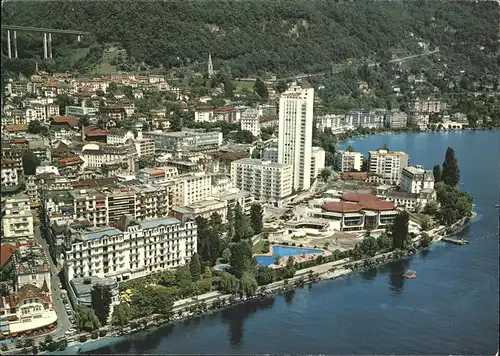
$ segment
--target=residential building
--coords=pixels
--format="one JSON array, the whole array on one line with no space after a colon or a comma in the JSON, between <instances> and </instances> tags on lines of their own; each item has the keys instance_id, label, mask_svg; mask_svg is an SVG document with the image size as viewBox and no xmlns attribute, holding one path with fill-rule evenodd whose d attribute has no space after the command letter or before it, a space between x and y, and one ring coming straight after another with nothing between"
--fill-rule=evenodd
<instances>
[{"instance_id":1,"label":"residential building","mask_svg":"<svg viewBox=\"0 0 500 356\"><path fill-rule=\"evenodd\" d=\"M240 121L241 117L241 113L239 109L232 106L226 106L222 107L215 108L213 113L214 117L214 121L225 121L231 123L236 123Z\"/></svg>"},{"instance_id":2,"label":"residential building","mask_svg":"<svg viewBox=\"0 0 500 356\"><path fill-rule=\"evenodd\" d=\"M2 239L8 240L27 241L34 239L34 220L29 197L23 194L22 194L6 200L5 205L5 214L2 218Z\"/></svg>"},{"instance_id":3,"label":"residential building","mask_svg":"<svg viewBox=\"0 0 500 356\"><path fill-rule=\"evenodd\" d=\"M264 148L262 154L262 160L266 161L270 161L274 163L278 163L278 148L274 147L270 147L268 148Z\"/></svg>"},{"instance_id":4,"label":"residential building","mask_svg":"<svg viewBox=\"0 0 500 356\"><path fill-rule=\"evenodd\" d=\"M239 204L244 214L249 215L251 211L251 207L255 200L253 196L250 192L242 190L238 188L234 187L218 193L213 195L216 199L220 199L221 201L225 201L228 209L234 209L236 206L236 204Z\"/></svg>"},{"instance_id":5,"label":"residential building","mask_svg":"<svg viewBox=\"0 0 500 356\"><path fill-rule=\"evenodd\" d=\"M289 197L292 193L293 188L292 183L293 173L292 166L288 164L282 164L248 158L231 162L231 180L236 187L248 191L258 200L262 203L271 204L275 206L281 206L284 202L285 198Z\"/></svg>"},{"instance_id":6,"label":"residential building","mask_svg":"<svg viewBox=\"0 0 500 356\"><path fill-rule=\"evenodd\" d=\"M335 115L331 114L333 115L328 115L316 117L315 121L316 127L320 132L324 132L326 130L330 130L334 134L338 134L346 131L349 129L354 129L353 125L347 126L345 122L345 115Z\"/></svg>"},{"instance_id":7,"label":"residential building","mask_svg":"<svg viewBox=\"0 0 500 356\"><path fill-rule=\"evenodd\" d=\"M428 99L422 100L413 100L408 102L408 111L412 112L431 113L439 113L445 109L446 105L439 100Z\"/></svg>"},{"instance_id":8,"label":"residential building","mask_svg":"<svg viewBox=\"0 0 500 356\"><path fill-rule=\"evenodd\" d=\"M206 174L205 172L190 172L170 178L163 182L157 182L160 184L168 186L171 197L171 206L185 206L203 200L208 199L211 195L211 176Z\"/></svg>"},{"instance_id":9,"label":"residential building","mask_svg":"<svg viewBox=\"0 0 500 356\"><path fill-rule=\"evenodd\" d=\"M121 129L117 128L113 128L108 131L107 135L107 139L106 143L109 145L122 145L126 144L128 140L129 140L133 141L135 137L133 132L129 130Z\"/></svg>"},{"instance_id":10,"label":"residential building","mask_svg":"<svg viewBox=\"0 0 500 356\"><path fill-rule=\"evenodd\" d=\"M38 245L26 245L18 247L13 255L13 264L14 290L16 291L26 285L33 285L41 289L46 288L51 286L51 273L49 267L49 261L42 246ZM52 291L48 288L47 294L50 296Z\"/></svg>"},{"instance_id":11,"label":"residential building","mask_svg":"<svg viewBox=\"0 0 500 356\"><path fill-rule=\"evenodd\" d=\"M65 249L64 268L68 282L78 278L94 276L101 278L114 278L118 282L145 276L152 273L181 266L188 262L193 254L197 252L197 229L195 219L187 215L181 220L169 217L138 222L131 217L125 215L111 227L81 231L71 231L71 236L67 239Z\"/></svg>"},{"instance_id":12,"label":"residential building","mask_svg":"<svg viewBox=\"0 0 500 356\"><path fill-rule=\"evenodd\" d=\"M408 166L408 155L403 152L395 152L382 149L377 150L379 151L369 151L368 168L368 172L380 176L386 184L387 183L396 185L400 184L401 173L404 168Z\"/></svg>"},{"instance_id":13,"label":"residential building","mask_svg":"<svg viewBox=\"0 0 500 356\"><path fill-rule=\"evenodd\" d=\"M434 190L434 176L432 170L426 170L421 166L409 166L402 169L400 184L401 190L410 193L414 194L418 194L424 190Z\"/></svg>"},{"instance_id":14,"label":"residential building","mask_svg":"<svg viewBox=\"0 0 500 356\"><path fill-rule=\"evenodd\" d=\"M30 284L26 284L18 289L18 291L5 296L0 296L0 312L2 316L2 320L6 321L8 325L8 332L13 338L23 333L40 331L43 329L54 327L58 317L51 300L49 287L40 288Z\"/></svg>"},{"instance_id":15,"label":"residential building","mask_svg":"<svg viewBox=\"0 0 500 356\"><path fill-rule=\"evenodd\" d=\"M294 85L287 90L281 95L279 105L278 162L282 164L291 165L293 173L293 189L309 189L311 182L311 164L312 142L313 120L314 88L309 88L305 89Z\"/></svg>"},{"instance_id":16,"label":"residential building","mask_svg":"<svg viewBox=\"0 0 500 356\"><path fill-rule=\"evenodd\" d=\"M320 173L325 167L325 152L323 148L319 147L312 147L311 160L311 181L312 181L317 178Z\"/></svg>"},{"instance_id":17,"label":"residential building","mask_svg":"<svg viewBox=\"0 0 500 356\"><path fill-rule=\"evenodd\" d=\"M388 111L384 119L384 126L387 128L394 129L403 128L407 127L408 120L408 116L406 113L399 110L391 110L393 111Z\"/></svg>"},{"instance_id":18,"label":"residential building","mask_svg":"<svg viewBox=\"0 0 500 356\"><path fill-rule=\"evenodd\" d=\"M359 127L368 128L372 128L374 129L382 127L382 120L383 122L382 116L378 115L374 112L370 112L363 110L352 110L345 114L345 125L351 126L355 128Z\"/></svg>"},{"instance_id":19,"label":"residential building","mask_svg":"<svg viewBox=\"0 0 500 356\"><path fill-rule=\"evenodd\" d=\"M363 154L359 152L345 151L337 151L335 154L335 170L342 173L344 172L361 171L363 164L363 158L364 158Z\"/></svg>"},{"instance_id":20,"label":"residential building","mask_svg":"<svg viewBox=\"0 0 500 356\"><path fill-rule=\"evenodd\" d=\"M167 153L178 154L182 152L191 150L196 151L212 151L217 149L223 142L222 132L205 132L185 129L185 130L177 132L164 132L152 131L143 133L143 138L152 139L155 143L156 150L157 150Z\"/></svg>"},{"instance_id":21,"label":"residential building","mask_svg":"<svg viewBox=\"0 0 500 356\"><path fill-rule=\"evenodd\" d=\"M259 122L261 114L259 110L253 109L246 109L241 115L241 119L240 124L241 130L245 130L251 132L254 137L259 137L261 132L260 129L260 122Z\"/></svg>"},{"instance_id":22,"label":"residential building","mask_svg":"<svg viewBox=\"0 0 500 356\"><path fill-rule=\"evenodd\" d=\"M70 116L72 116L80 118L86 116L88 117L90 122L93 123L97 123L98 117L99 109L94 107L76 106L66 106L65 109L65 115Z\"/></svg>"},{"instance_id":23,"label":"residential building","mask_svg":"<svg viewBox=\"0 0 500 356\"><path fill-rule=\"evenodd\" d=\"M105 118L112 119L116 121L120 121L125 119L127 116L125 108L121 106L111 105L107 106L100 106L99 109L99 113L101 118Z\"/></svg>"},{"instance_id":24,"label":"residential building","mask_svg":"<svg viewBox=\"0 0 500 356\"><path fill-rule=\"evenodd\" d=\"M2 191L14 188L18 186L20 182L19 181L18 171L16 165L15 161L8 159L1 159L1 187Z\"/></svg>"},{"instance_id":25,"label":"residential building","mask_svg":"<svg viewBox=\"0 0 500 356\"><path fill-rule=\"evenodd\" d=\"M179 175L177 167L159 167L157 168L153 168L149 169L145 168L138 171L136 176L141 182L148 183L152 183L164 181L168 178L175 177Z\"/></svg>"},{"instance_id":26,"label":"residential building","mask_svg":"<svg viewBox=\"0 0 500 356\"><path fill-rule=\"evenodd\" d=\"M212 198L193 203L186 206L182 208L197 218L199 216L209 220L214 213L215 213L222 217L221 218L223 222L226 222L227 216L227 202L219 199Z\"/></svg>"},{"instance_id":27,"label":"residential building","mask_svg":"<svg viewBox=\"0 0 500 356\"><path fill-rule=\"evenodd\" d=\"M195 122L204 122L211 123L215 122L214 110L213 107L209 106L200 106L195 109Z\"/></svg>"},{"instance_id":28,"label":"residential building","mask_svg":"<svg viewBox=\"0 0 500 356\"><path fill-rule=\"evenodd\" d=\"M127 163L129 171L133 173L135 170L135 164L133 163L137 154L134 145L121 145L117 146L101 145L94 143L83 145L81 156L85 163L83 168L100 168L106 162L111 162L115 161L120 162Z\"/></svg>"},{"instance_id":29,"label":"residential building","mask_svg":"<svg viewBox=\"0 0 500 356\"><path fill-rule=\"evenodd\" d=\"M154 157L155 155L155 144L154 140L150 139L138 138L134 140L134 144L136 149L138 158L145 157Z\"/></svg>"}]
</instances>

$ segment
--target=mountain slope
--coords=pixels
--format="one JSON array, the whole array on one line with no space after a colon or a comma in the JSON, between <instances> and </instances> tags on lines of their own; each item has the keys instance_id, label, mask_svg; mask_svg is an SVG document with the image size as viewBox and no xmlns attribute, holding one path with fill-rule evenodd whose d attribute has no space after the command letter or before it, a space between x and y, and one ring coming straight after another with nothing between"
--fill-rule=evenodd
<instances>
[{"instance_id":1,"label":"mountain slope","mask_svg":"<svg viewBox=\"0 0 500 356\"><path fill-rule=\"evenodd\" d=\"M217 61L229 64L234 75L241 76L267 71L282 75L302 72L309 73L330 68L332 63L340 63L352 58L383 57L390 51L413 54L419 51L418 42L427 42L432 50L436 45L452 64L478 72L498 72L498 61L495 56L498 46L498 4L490 2L405 1L370 1L362 0L350 2L272 0L233 1L223 0L187 1L172 0L163 2L124 1L89 2L9 2L3 5L3 23L9 24L84 30L91 31L96 42L100 45L110 42L117 42L126 49L129 57L152 66L169 67L206 60L209 51ZM74 39L56 37L56 41L69 42ZM33 37L33 41L41 41Z\"/></svg>"}]
</instances>

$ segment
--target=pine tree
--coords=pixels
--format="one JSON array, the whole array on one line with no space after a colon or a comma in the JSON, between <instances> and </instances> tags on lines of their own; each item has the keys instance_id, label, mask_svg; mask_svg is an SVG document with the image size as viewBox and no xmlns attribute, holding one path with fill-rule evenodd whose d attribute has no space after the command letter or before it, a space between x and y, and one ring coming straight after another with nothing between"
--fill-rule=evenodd
<instances>
[{"instance_id":1,"label":"pine tree","mask_svg":"<svg viewBox=\"0 0 500 356\"><path fill-rule=\"evenodd\" d=\"M442 181L449 186L456 187L460 180L460 171L454 149L448 146L443 164L441 176Z\"/></svg>"},{"instance_id":2,"label":"pine tree","mask_svg":"<svg viewBox=\"0 0 500 356\"><path fill-rule=\"evenodd\" d=\"M197 281L200 280L201 276L201 264L199 256L197 253L194 253L191 258L189 266L191 277L193 281Z\"/></svg>"},{"instance_id":3,"label":"pine tree","mask_svg":"<svg viewBox=\"0 0 500 356\"><path fill-rule=\"evenodd\" d=\"M253 204L251 207L251 214L250 221L254 234L259 234L262 232L263 226L263 210L260 204Z\"/></svg>"},{"instance_id":4,"label":"pine tree","mask_svg":"<svg viewBox=\"0 0 500 356\"><path fill-rule=\"evenodd\" d=\"M262 99L267 100L268 98L268 91L266 86L264 82L259 78L256 79L253 89Z\"/></svg>"},{"instance_id":5,"label":"pine tree","mask_svg":"<svg viewBox=\"0 0 500 356\"><path fill-rule=\"evenodd\" d=\"M440 182L442 178L442 174L440 165L436 165L433 167L433 171L434 181L435 183L439 183Z\"/></svg>"},{"instance_id":6,"label":"pine tree","mask_svg":"<svg viewBox=\"0 0 500 356\"><path fill-rule=\"evenodd\" d=\"M397 215L395 219L392 227L393 247L394 248L404 249L406 244L406 240L408 236L409 219L409 215L407 211L403 211Z\"/></svg>"}]
</instances>

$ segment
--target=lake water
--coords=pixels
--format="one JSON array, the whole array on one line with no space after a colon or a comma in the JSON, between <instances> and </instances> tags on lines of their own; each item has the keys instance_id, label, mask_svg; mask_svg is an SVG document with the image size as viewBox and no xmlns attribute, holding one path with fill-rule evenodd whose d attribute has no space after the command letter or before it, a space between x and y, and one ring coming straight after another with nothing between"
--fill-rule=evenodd
<instances>
[{"instance_id":1,"label":"lake water","mask_svg":"<svg viewBox=\"0 0 500 356\"><path fill-rule=\"evenodd\" d=\"M289 292L283 295L229 309L172 326L163 327L147 333L130 336L127 340L93 351L102 354L132 353L151 354L252 354L256 353L331 354L471 354L494 355L498 348L499 277L498 273L499 259L498 246L499 210L494 207L499 201L500 167L500 132L482 131L386 135L372 136L352 143L355 149L366 153L387 144L391 150L402 150L409 154L411 162L430 168L435 164L441 164L447 147L452 146L456 151L462 174L462 188L470 192L475 200L478 218L458 235L469 240L470 244L466 246L438 244L408 260L396 262L354 275ZM410 268L417 271L417 279L406 280L400 275Z\"/></svg>"}]
</instances>

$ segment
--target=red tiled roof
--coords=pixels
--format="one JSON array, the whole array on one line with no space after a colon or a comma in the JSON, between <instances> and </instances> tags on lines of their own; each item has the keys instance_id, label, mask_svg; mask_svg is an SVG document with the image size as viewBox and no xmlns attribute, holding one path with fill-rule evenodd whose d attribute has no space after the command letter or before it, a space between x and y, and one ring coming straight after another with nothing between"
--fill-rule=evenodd
<instances>
[{"instance_id":1,"label":"red tiled roof","mask_svg":"<svg viewBox=\"0 0 500 356\"><path fill-rule=\"evenodd\" d=\"M80 157L69 157L71 158L67 158L59 159L58 162L61 165L68 165L77 164L83 161L81 159Z\"/></svg>"},{"instance_id":2,"label":"red tiled roof","mask_svg":"<svg viewBox=\"0 0 500 356\"><path fill-rule=\"evenodd\" d=\"M322 207L323 210L331 212L344 213L352 213L359 212L362 208L360 204L349 202L328 202L330 203L325 203Z\"/></svg>"},{"instance_id":3,"label":"red tiled roof","mask_svg":"<svg viewBox=\"0 0 500 356\"><path fill-rule=\"evenodd\" d=\"M165 174L165 170L156 170L150 173L151 176L155 176Z\"/></svg>"},{"instance_id":4,"label":"red tiled roof","mask_svg":"<svg viewBox=\"0 0 500 356\"><path fill-rule=\"evenodd\" d=\"M27 131L28 127L28 125L26 124L18 124L14 125L7 125L5 126L5 130L11 132L18 132Z\"/></svg>"},{"instance_id":5,"label":"red tiled roof","mask_svg":"<svg viewBox=\"0 0 500 356\"><path fill-rule=\"evenodd\" d=\"M368 179L368 173L366 172L345 172L341 174L341 179L344 180L363 180L363 181Z\"/></svg>"},{"instance_id":6,"label":"red tiled roof","mask_svg":"<svg viewBox=\"0 0 500 356\"><path fill-rule=\"evenodd\" d=\"M108 131L103 129L96 129L91 131L87 133L86 132L86 136L94 137L95 136L104 136L108 134Z\"/></svg>"},{"instance_id":7,"label":"red tiled roof","mask_svg":"<svg viewBox=\"0 0 500 356\"><path fill-rule=\"evenodd\" d=\"M356 203L370 201L378 200L378 199L375 195L369 194L345 194L340 197L343 201L356 202Z\"/></svg>"},{"instance_id":8,"label":"red tiled roof","mask_svg":"<svg viewBox=\"0 0 500 356\"><path fill-rule=\"evenodd\" d=\"M375 211L386 211L395 209L395 203L391 201L386 201L378 199L376 196L369 194L345 194L340 197L343 201L341 202L333 202L327 203L322 206L322 209L328 211L332 212L347 213L358 212L363 209Z\"/></svg>"},{"instance_id":9,"label":"red tiled roof","mask_svg":"<svg viewBox=\"0 0 500 356\"><path fill-rule=\"evenodd\" d=\"M73 128L76 128L78 125L78 118L73 116L54 116L51 118L53 122L58 124L62 124L66 123L67 124Z\"/></svg>"},{"instance_id":10,"label":"red tiled roof","mask_svg":"<svg viewBox=\"0 0 500 356\"><path fill-rule=\"evenodd\" d=\"M2 244L1 247L1 254L0 266L3 266L10 258L13 255L17 248L15 245L7 244Z\"/></svg>"},{"instance_id":11,"label":"red tiled roof","mask_svg":"<svg viewBox=\"0 0 500 356\"><path fill-rule=\"evenodd\" d=\"M24 138L15 138L10 141L14 144L21 144L28 143L28 141Z\"/></svg>"},{"instance_id":12,"label":"red tiled roof","mask_svg":"<svg viewBox=\"0 0 500 356\"><path fill-rule=\"evenodd\" d=\"M52 81L54 82L47 82L43 84L44 87L48 87L57 88L59 85L60 84L56 81Z\"/></svg>"},{"instance_id":13,"label":"red tiled roof","mask_svg":"<svg viewBox=\"0 0 500 356\"><path fill-rule=\"evenodd\" d=\"M234 107L232 106L225 106L223 107L219 107L214 110L214 111L219 112L229 112L234 110Z\"/></svg>"}]
</instances>

